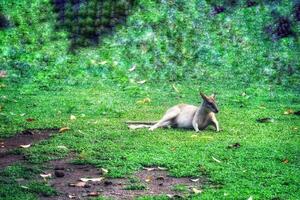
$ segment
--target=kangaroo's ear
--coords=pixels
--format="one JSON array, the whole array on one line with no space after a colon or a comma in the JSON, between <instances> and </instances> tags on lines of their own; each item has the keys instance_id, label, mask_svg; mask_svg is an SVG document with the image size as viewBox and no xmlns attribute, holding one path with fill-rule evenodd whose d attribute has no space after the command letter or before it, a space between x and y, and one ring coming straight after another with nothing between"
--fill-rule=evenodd
<instances>
[{"instance_id":1,"label":"kangaroo's ear","mask_svg":"<svg viewBox=\"0 0 300 200\"><path fill-rule=\"evenodd\" d=\"M208 99L206 95L204 93L200 92L200 96L201 96L203 100L207 100Z\"/></svg>"}]
</instances>

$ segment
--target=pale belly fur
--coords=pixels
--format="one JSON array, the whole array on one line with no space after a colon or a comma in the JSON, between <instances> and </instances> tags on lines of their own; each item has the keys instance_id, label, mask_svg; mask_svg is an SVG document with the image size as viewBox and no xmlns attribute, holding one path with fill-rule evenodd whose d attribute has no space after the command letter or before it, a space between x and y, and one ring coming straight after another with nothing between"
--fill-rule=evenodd
<instances>
[{"instance_id":1,"label":"pale belly fur","mask_svg":"<svg viewBox=\"0 0 300 200\"><path fill-rule=\"evenodd\" d=\"M180 110L181 110L180 114L174 119L174 126L178 127L179 128L185 128L192 129L193 127L192 123L193 121L194 116L198 108L198 107L192 105L188 105L184 104L185 105L180 106Z\"/></svg>"}]
</instances>

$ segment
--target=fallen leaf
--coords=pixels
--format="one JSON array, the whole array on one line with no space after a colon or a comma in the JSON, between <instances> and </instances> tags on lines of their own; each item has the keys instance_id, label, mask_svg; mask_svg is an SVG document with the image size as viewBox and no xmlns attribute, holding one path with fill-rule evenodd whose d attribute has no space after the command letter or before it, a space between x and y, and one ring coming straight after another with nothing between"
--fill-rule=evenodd
<instances>
[{"instance_id":1,"label":"fallen leaf","mask_svg":"<svg viewBox=\"0 0 300 200\"><path fill-rule=\"evenodd\" d=\"M221 161L212 156L212 159L217 162L220 163L221 163Z\"/></svg>"},{"instance_id":2,"label":"fallen leaf","mask_svg":"<svg viewBox=\"0 0 300 200\"><path fill-rule=\"evenodd\" d=\"M91 62L91 64L95 65L96 63L96 61L92 59Z\"/></svg>"},{"instance_id":3,"label":"fallen leaf","mask_svg":"<svg viewBox=\"0 0 300 200\"><path fill-rule=\"evenodd\" d=\"M26 144L28 145L20 145L21 148L28 148L32 145L30 144Z\"/></svg>"},{"instance_id":4,"label":"fallen leaf","mask_svg":"<svg viewBox=\"0 0 300 200\"><path fill-rule=\"evenodd\" d=\"M172 86L174 90L178 93L180 93L180 92L175 85L174 83Z\"/></svg>"},{"instance_id":5,"label":"fallen leaf","mask_svg":"<svg viewBox=\"0 0 300 200\"><path fill-rule=\"evenodd\" d=\"M62 145L58 146L57 147L57 148L66 150L69 149L65 146Z\"/></svg>"},{"instance_id":6,"label":"fallen leaf","mask_svg":"<svg viewBox=\"0 0 300 200\"><path fill-rule=\"evenodd\" d=\"M201 179L198 178L196 179L189 179L193 182L197 182Z\"/></svg>"},{"instance_id":7,"label":"fallen leaf","mask_svg":"<svg viewBox=\"0 0 300 200\"><path fill-rule=\"evenodd\" d=\"M105 178L102 177L98 177L100 178L80 178L80 181L87 182L89 181L94 182L99 182L103 180Z\"/></svg>"},{"instance_id":8,"label":"fallen leaf","mask_svg":"<svg viewBox=\"0 0 300 200\"><path fill-rule=\"evenodd\" d=\"M256 120L257 122L262 123L273 123L274 121L274 119L268 117L266 118L261 118Z\"/></svg>"},{"instance_id":9,"label":"fallen leaf","mask_svg":"<svg viewBox=\"0 0 300 200\"><path fill-rule=\"evenodd\" d=\"M142 81L137 81L138 84L143 84L147 81L145 80L140 80Z\"/></svg>"},{"instance_id":10,"label":"fallen leaf","mask_svg":"<svg viewBox=\"0 0 300 200\"><path fill-rule=\"evenodd\" d=\"M145 167L142 169L145 169L147 171L154 171L156 169L154 168L149 168Z\"/></svg>"},{"instance_id":11,"label":"fallen leaf","mask_svg":"<svg viewBox=\"0 0 300 200\"><path fill-rule=\"evenodd\" d=\"M159 170L166 171L168 169L163 167L158 167Z\"/></svg>"},{"instance_id":12,"label":"fallen leaf","mask_svg":"<svg viewBox=\"0 0 300 200\"><path fill-rule=\"evenodd\" d=\"M62 133L67 131L71 129L68 127L64 127L59 129L59 133Z\"/></svg>"},{"instance_id":13,"label":"fallen leaf","mask_svg":"<svg viewBox=\"0 0 300 200\"><path fill-rule=\"evenodd\" d=\"M286 164L290 161L288 159L284 159L282 162Z\"/></svg>"},{"instance_id":14,"label":"fallen leaf","mask_svg":"<svg viewBox=\"0 0 300 200\"><path fill-rule=\"evenodd\" d=\"M1 70L0 73L0 78L4 78L7 77L7 72L3 70Z\"/></svg>"},{"instance_id":15,"label":"fallen leaf","mask_svg":"<svg viewBox=\"0 0 300 200\"><path fill-rule=\"evenodd\" d=\"M202 190L196 189L197 188L192 188L192 190L194 194L198 194L202 193Z\"/></svg>"},{"instance_id":16,"label":"fallen leaf","mask_svg":"<svg viewBox=\"0 0 300 200\"><path fill-rule=\"evenodd\" d=\"M138 104L144 104L152 102L151 101L151 99L149 98L145 98L142 100L137 101Z\"/></svg>"},{"instance_id":17,"label":"fallen leaf","mask_svg":"<svg viewBox=\"0 0 300 200\"><path fill-rule=\"evenodd\" d=\"M103 65L107 64L107 61L103 61L98 64Z\"/></svg>"},{"instance_id":18,"label":"fallen leaf","mask_svg":"<svg viewBox=\"0 0 300 200\"><path fill-rule=\"evenodd\" d=\"M51 173L47 174L40 174L41 177L46 181L47 178L51 178L52 177Z\"/></svg>"},{"instance_id":19,"label":"fallen leaf","mask_svg":"<svg viewBox=\"0 0 300 200\"><path fill-rule=\"evenodd\" d=\"M129 69L129 72L131 72L135 70L136 69L136 65L135 64L132 66L133 67Z\"/></svg>"},{"instance_id":20,"label":"fallen leaf","mask_svg":"<svg viewBox=\"0 0 300 200\"><path fill-rule=\"evenodd\" d=\"M228 148L239 148L241 146L240 143L236 143L228 145L227 149Z\"/></svg>"},{"instance_id":21,"label":"fallen leaf","mask_svg":"<svg viewBox=\"0 0 300 200\"><path fill-rule=\"evenodd\" d=\"M73 183L69 184L69 186L74 187L85 187L86 183L87 182L80 181L74 184Z\"/></svg>"},{"instance_id":22,"label":"fallen leaf","mask_svg":"<svg viewBox=\"0 0 300 200\"><path fill-rule=\"evenodd\" d=\"M101 168L101 172L100 170L101 174L107 174L108 172L108 170L104 168Z\"/></svg>"},{"instance_id":23,"label":"fallen leaf","mask_svg":"<svg viewBox=\"0 0 300 200\"><path fill-rule=\"evenodd\" d=\"M294 114L294 111L291 109L286 110L288 111L284 111L284 115L287 115Z\"/></svg>"},{"instance_id":24,"label":"fallen leaf","mask_svg":"<svg viewBox=\"0 0 300 200\"><path fill-rule=\"evenodd\" d=\"M147 176L145 180L147 182L151 182L153 178L152 176Z\"/></svg>"},{"instance_id":25,"label":"fallen leaf","mask_svg":"<svg viewBox=\"0 0 300 200\"><path fill-rule=\"evenodd\" d=\"M26 121L28 122L32 122L36 120L33 118L27 118Z\"/></svg>"},{"instance_id":26,"label":"fallen leaf","mask_svg":"<svg viewBox=\"0 0 300 200\"><path fill-rule=\"evenodd\" d=\"M100 193L98 192L91 192L87 194L89 195L87 196L95 197L100 195Z\"/></svg>"},{"instance_id":27,"label":"fallen leaf","mask_svg":"<svg viewBox=\"0 0 300 200\"><path fill-rule=\"evenodd\" d=\"M71 194L70 194L67 196L71 199L75 199L77 197L75 195Z\"/></svg>"},{"instance_id":28,"label":"fallen leaf","mask_svg":"<svg viewBox=\"0 0 300 200\"><path fill-rule=\"evenodd\" d=\"M19 186L24 189L29 189L29 187L23 185Z\"/></svg>"},{"instance_id":29,"label":"fallen leaf","mask_svg":"<svg viewBox=\"0 0 300 200\"><path fill-rule=\"evenodd\" d=\"M251 196L246 200L253 200L253 197Z\"/></svg>"},{"instance_id":30,"label":"fallen leaf","mask_svg":"<svg viewBox=\"0 0 300 200\"><path fill-rule=\"evenodd\" d=\"M76 116L72 115L70 115L70 120L76 120Z\"/></svg>"}]
</instances>

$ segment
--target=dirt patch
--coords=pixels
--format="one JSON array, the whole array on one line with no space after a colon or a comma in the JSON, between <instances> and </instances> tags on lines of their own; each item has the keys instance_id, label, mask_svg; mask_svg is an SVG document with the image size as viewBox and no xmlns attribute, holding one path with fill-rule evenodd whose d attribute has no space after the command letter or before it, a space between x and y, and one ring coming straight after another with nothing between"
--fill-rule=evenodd
<instances>
[{"instance_id":1,"label":"dirt patch","mask_svg":"<svg viewBox=\"0 0 300 200\"><path fill-rule=\"evenodd\" d=\"M47 197L41 197L42 200L52 200L83 199L87 199L94 196L101 196L116 199L133 199L140 196L151 195L151 196L162 195L167 195L171 197L183 197L193 192L193 188L199 191L206 182L206 178L199 178L195 179L187 178L177 178L169 176L167 171L161 169L156 167L150 168L146 168L130 177L114 179L110 178L104 178L103 170L94 167L89 165L76 165L70 163L72 159L56 160L49 163L46 168L45 174L51 174L51 178L47 180L51 186L55 188L59 192L59 196ZM89 178L100 179L94 182L92 181L83 182L80 178ZM176 186L181 187L181 190L176 190Z\"/></svg>"},{"instance_id":2,"label":"dirt patch","mask_svg":"<svg viewBox=\"0 0 300 200\"><path fill-rule=\"evenodd\" d=\"M24 160L24 156L22 155L17 155L13 153L13 150L19 149L21 145L31 145L39 141L47 139L53 134L57 132L59 130L55 129L37 129L33 130L26 130L12 137L5 139L0 139L0 168L3 168L12 164L16 162Z\"/></svg>"}]
</instances>

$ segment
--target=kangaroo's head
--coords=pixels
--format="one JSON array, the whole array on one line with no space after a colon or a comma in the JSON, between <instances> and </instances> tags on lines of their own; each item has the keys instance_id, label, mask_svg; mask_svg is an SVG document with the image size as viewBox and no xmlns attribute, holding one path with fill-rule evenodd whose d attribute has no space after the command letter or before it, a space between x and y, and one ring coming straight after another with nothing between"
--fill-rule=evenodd
<instances>
[{"instance_id":1,"label":"kangaroo's head","mask_svg":"<svg viewBox=\"0 0 300 200\"><path fill-rule=\"evenodd\" d=\"M217 106L215 98L216 96L217 95L213 94L210 96L206 96L205 94L201 93L200 94L203 100L203 102L202 106L209 111L216 113L220 112L219 111L218 107Z\"/></svg>"}]
</instances>

